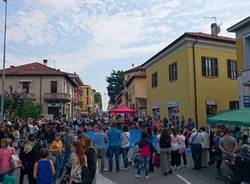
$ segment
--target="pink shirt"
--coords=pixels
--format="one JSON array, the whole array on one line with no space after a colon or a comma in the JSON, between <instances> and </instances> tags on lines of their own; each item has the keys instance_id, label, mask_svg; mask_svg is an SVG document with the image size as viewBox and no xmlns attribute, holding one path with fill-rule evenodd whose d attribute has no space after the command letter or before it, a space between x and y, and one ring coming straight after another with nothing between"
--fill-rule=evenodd
<instances>
[{"instance_id":1,"label":"pink shirt","mask_svg":"<svg viewBox=\"0 0 250 184\"><path fill-rule=\"evenodd\" d=\"M12 147L8 147L10 148L1 148L0 151L0 173L5 173L10 171L11 167L11 157L14 153L15 155L15 149Z\"/></svg>"}]
</instances>

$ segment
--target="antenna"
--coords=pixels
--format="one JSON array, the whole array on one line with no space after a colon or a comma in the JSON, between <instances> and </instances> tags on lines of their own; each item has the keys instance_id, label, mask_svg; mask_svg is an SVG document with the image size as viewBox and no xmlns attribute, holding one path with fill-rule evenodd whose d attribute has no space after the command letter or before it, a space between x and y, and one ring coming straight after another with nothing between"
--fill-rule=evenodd
<instances>
[{"instance_id":1,"label":"antenna","mask_svg":"<svg viewBox=\"0 0 250 184\"><path fill-rule=\"evenodd\" d=\"M132 63L132 67L134 67L134 63Z\"/></svg>"},{"instance_id":2,"label":"antenna","mask_svg":"<svg viewBox=\"0 0 250 184\"><path fill-rule=\"evenodd\" d=\"M215 16L206 16L203 18L208 19L214 19L214 23L218 24L217 23L217 17Z\"/></svg>"},{"instance_id":3,"label":"antenna","mask_svg":"<svg viewBox=\"0 0 250 184\"><path fill-rule=\"evenodd\" d=\"M55 59L53 60L54 70L56 68L55 65Z\"/></svg>"}]
</instances>

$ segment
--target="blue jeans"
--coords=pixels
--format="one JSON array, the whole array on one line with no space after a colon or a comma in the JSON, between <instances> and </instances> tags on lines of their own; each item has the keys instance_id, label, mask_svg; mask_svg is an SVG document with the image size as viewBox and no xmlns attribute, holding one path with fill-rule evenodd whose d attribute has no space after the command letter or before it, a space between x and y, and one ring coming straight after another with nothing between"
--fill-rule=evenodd
<instances>
[{"instance_id":1,"label":"blue jeans","mask_svg":"<svg viewBox=\"0 0 250 184\"><path fill-rule=\"evenodd\" d=\"M113 156L115 153L116 166L116 170L118 171L120 170L119 165L119 160L120 150L120 146L109 146L108 148L109 154L108 152L109 160L109 171L112 171L113 163Z\"/></svg>"},{"instance_id":2,"label":"blue jeans","mask_svg":"<svg viewBox=\"0 0 250 184\"><path fill-rule=\"evenodd\" d=\"M64 170L65 166L67 163L71 153L71 151L64 151L63 156L63 158L61 166L60 174L62 174Z\"/></svg>"},{"instance_id":3,"label":"blue jeans","mask_svg":"<svg viewBox=\"0 0 250 184\"><path fill-rule=\"evenodd\" d=\"M128 155L129 147L125 148L121 148L121 151L123 159L124 164L124 168L127 168L129 166Z\"/></svg>"},{"instance_id":4,"label":"blue jeans","mask_svg":"<svg viewBox=\"0 0 250 184\"><path fill-rule=\"evenodd\" d=\"M54 182L55 181L59 178L59 174L60 172L62 159L61 158L61 153L54 153L53 156L55 156L55 160L54 164L55 168L55 174L53 178Z\"/></svg>"},{"instance_id":5,"label":"blue jeans","mask_svg":"<svg viewBox=\"0 0 250 184\"><path fill-rule=\"evenodd\" d=\"M137 173L139 176L142 169L143 168L145 168L145 176L148 176L149 168L149 162L150 158L148 157L140 157L140 162L139 167L137 171Z\"/></svg>"}]
</instances>

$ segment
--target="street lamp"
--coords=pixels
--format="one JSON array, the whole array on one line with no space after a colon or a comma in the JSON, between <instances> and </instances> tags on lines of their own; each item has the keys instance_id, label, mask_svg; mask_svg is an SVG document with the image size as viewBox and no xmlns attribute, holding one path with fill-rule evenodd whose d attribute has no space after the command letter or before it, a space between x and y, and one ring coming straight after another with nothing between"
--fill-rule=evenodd
<instances>
[{"instance_id":1,"label":"street lamp","mask_svg":"<svg viewBox=\"0 0 250 184\"><path fill-rule=\"evenodd\" d=\"M3 122L4 120L4 104L5 82L5 69L6 53L6 38L7 22L7 1L9 0L3 0L5 4L5 12L4 33L4 39L3 54L3 62L2 77L2 89L1 104L1 117L0 121Z\"/></svg>"}]
</instances>

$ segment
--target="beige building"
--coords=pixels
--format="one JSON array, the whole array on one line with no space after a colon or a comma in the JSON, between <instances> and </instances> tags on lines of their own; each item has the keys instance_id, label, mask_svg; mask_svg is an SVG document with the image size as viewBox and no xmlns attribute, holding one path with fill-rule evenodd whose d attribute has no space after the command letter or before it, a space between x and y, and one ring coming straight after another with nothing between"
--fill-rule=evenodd
<instances>
[{"instance_id":1,"label":"beige building","mask_svg":"<svg viewBox=\"0 0 250 184\"><path fill-rule=\"evenodd\" d=\"M80 97L76 97L78 86L81 81L77 74L70 74L51 68L47 66L47 60L44 60L43 64L37 62L23 65L19 66L12 66L6 69L5 90L8 91L10 86L12 86L13 90L19 93L22 93L24 97L34 101L34 103L38 103L42 104L43 108L43 114L45 118L55 119L64 117L69 119L72 118L76 118L80 115L78 111L80 102L78 101ZM78 78L78 82L76 82L76 78ZM2 73L1 69L0 73Z\"/></svg>"},{"instance_id":2,"label":"beige building","mask_svg":"<svg viewBox=\"0 0 250 184\"><path fill-rule=\"evenodd\" d=\"M146 73L144 69L143 69L139 66L138 66L124 72L125 87L124 91L124 95L126 99L126 104L128 107L133 109L137 111L139 117L146 116L147 107L147 103L146 84Z\"/></svg>"}]
</instances>

